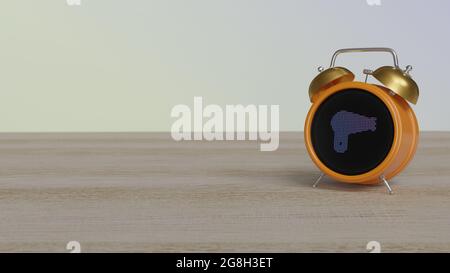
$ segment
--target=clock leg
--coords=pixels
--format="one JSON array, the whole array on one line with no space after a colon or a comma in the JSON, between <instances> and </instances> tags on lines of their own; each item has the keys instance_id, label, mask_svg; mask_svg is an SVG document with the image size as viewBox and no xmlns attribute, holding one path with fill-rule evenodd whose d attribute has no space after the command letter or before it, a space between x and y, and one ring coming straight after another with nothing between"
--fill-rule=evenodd
<instances>
[{"instance_id":1,"label":"clock leg","mask_svg":"<svg viewBox=\"0 0 450 273\"><path fill-rule=\"evenodd\" d=\"M392 195L393 193L393 191L388 182L384 176L381 176L380 178L383 182L387 188L388 189L388 193Z\"/></svg>"},{"instance_id":2,"label":"clock leg","mask_svg":"<svg viewBox=\"0 0 450 273\"><path fill-rule=\"evenodd\" d=\"M324 176L326 174L322 173L321 174L314 184L313 183L313 188L316 188Z\"/></svg>"}]
</instances>

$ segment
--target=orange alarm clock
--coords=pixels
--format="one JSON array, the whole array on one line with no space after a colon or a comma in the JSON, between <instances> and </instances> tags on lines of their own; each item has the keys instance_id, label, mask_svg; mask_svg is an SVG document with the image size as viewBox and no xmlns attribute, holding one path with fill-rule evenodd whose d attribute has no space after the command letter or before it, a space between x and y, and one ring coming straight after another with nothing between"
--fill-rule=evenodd
<instances>
[{"instance_id":1,"label":"orange alarm clock","mask_svg":"<svg viewBox=\"0 0 450 273\"><path fill-rule=\"evenodd\" d=\"M396 52L389 48L352 48L337 50L333 55L330 67L326 70L319 68L319 74L312 81L309 88L309 95L312 105L306 118L304 131L306 148L312 160L323 173L313 186L316 187L325 174L337 181L356 184L369 184L384 183L388 189L389 193L393 192L388 181L401 172L408 164L415 154L419 139L419 129L417 120L410 104L416 104L419 96L419 89L416 83L409 74L412 68L408 65L404 71L399 67L398 58ZM338 55L353 52L386 52L392 54L394 66L384 66L373 71L367 69L362 72L367 76L365 82L354 81L355 75L346 68L334 66ZM369 76L373 76L381 84L372 84L367 82Z\"/></svg>"}]
</instances>

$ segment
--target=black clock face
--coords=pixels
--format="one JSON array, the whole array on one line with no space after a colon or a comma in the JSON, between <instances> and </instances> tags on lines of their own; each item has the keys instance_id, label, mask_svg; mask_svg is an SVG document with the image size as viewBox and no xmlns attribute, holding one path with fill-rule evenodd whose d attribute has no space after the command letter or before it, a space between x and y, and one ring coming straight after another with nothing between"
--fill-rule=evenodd
<instances>
[{"instance_id":1,"label":"black clock face","mask_svg":"<svg viewBox=\"0 0 450 273\"><path fill-rule=\"evenodd\" d=\"M311 140L316 154L323 164L333 171L345 175L357 175L366 173L377 167L387 156L391 148L394 136L394 124L390 113L388 109L381 99L369 92L359 89L347 89L336 93L327 98L318 108L312 121L311 128Z\"/></svg>"}]
</instances>

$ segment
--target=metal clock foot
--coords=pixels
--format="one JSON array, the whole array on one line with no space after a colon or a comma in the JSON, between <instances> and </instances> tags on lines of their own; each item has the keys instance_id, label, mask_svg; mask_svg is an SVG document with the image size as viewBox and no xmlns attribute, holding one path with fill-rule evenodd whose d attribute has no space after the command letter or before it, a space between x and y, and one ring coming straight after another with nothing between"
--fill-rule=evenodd
<instances>
[{"instance_id":1,"label":"metal clock foot","mask_svg":"<svg viewBox=\"0 0 450 273\"><path fill-rule=\"evenodd\" d=\"M381 176L380 178L383 182L388 190L388 192L391 196L393 193L393 191L390 185L389 184L389 183L384 176Z\"/></svg>"},{"instance_id":2,"label":"metal clock foot","mask_svg":"<svg viewBox=\"0 0 450 273\"><path fill-rule=\"evenodd\" d=\"M313 188L316 188L324 176L326 174L322 173L321 174L314 184L313 183Z\"/></svg>"}]
</instances>

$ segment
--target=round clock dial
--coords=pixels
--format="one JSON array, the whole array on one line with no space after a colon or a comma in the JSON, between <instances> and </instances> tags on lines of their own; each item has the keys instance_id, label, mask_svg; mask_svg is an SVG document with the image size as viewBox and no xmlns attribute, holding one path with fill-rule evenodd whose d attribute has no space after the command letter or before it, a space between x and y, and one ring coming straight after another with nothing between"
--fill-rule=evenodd
<instances>
[{"instance_id":1,"label":"round clock dial","mask_svg":"<svg viewBox=\"0 0 450 273\"><path fill-rule=\"evenodd\" d=\"M328 97L318 108L312 120L311 129L311 139L314 150L320 161L331 170L344 175L358 175L366 173L377 167L386 157L391 149L394 138L394 125L392 117L389 110L380 98L371 93L361 89L353 88L340 91Z\"/></svg>"}]
</instances>

